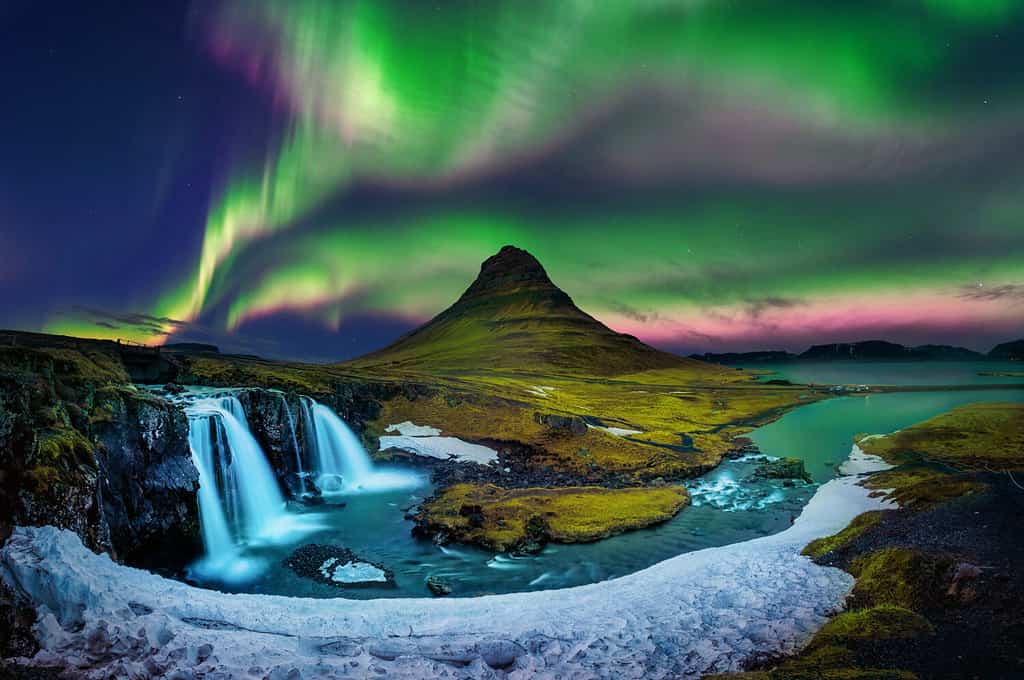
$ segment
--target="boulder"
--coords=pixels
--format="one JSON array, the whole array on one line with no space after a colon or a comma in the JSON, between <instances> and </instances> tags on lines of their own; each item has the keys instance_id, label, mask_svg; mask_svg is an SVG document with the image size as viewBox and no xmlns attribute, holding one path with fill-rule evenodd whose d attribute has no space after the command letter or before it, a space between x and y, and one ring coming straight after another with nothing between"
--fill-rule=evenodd
<instances>
[{"instance_id":1,"label":"boulder","mask_svg":"<svg viewBox=\"0 0 1024 680\"><path fill-rule=\"evenodd\" d=\"M554 434L573 436L582 436L586 434L588 430L587 422L581 417L577 416L564 416L560 415L535 412L534 417L535 422L544 426L551 430Z\"/></svg>"},{"instance_id":2,"label":"boulder","mask_svg":"<svg viewBox=\"0 0 1024 680\"><path fill-rule=\"evenodd\" d=\"M429 591L436 597L441 597L449 595L454 591L449 581L442 578L432 575L427 577L426 581L426 585Z\"/></svg>"},{"instance_id":3,"label":"boulder","mask_svg":"<svg viewBox=\"0 0 1024 680\"><path fill-rule=\"evenodd\" d=\"M767 460L761 462L753 474L754 479L766 479L801 480L811 484L812 479L805 469L803 460L796 458L782 458L774 460Z\"/></svg>"}]
</instances>

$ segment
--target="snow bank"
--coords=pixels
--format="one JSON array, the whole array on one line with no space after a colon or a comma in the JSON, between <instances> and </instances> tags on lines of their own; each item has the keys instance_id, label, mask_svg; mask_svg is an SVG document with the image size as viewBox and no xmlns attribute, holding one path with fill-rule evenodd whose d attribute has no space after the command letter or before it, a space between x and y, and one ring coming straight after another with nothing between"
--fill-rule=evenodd
<instances>
[{"instance_id":1,"label":"snow bank","mask_svg":"<svg viewBox=\"0 0 1024 680\"><path fill-rule=\"evenodd\" d=\"M616 436L623 437L631 435L642 434L643 432L641 431L624 428L609 426L592 425L588 424L588 428L602 430Z\"/></svg>"},{"instance_id":2,"label":"snow bank","mask_svg":"<svg viewBox=\"0 0 1024 680\"><path fill-rule=\"evenodd\" d=\"M487 464L498 459L497 452L485 446L469 443L455 437L439 436L442 430L429 426L417 425L408 420L402 423L389 425L384 432L398 432L398 435L385 435L380 437L380 449L385 450L391 448L406 451L415 455L435 458L443 460L452 459Z\"/></svg>"},{"instance_id":3,"label":"snow bank","mask_svg":"<svg viewBox=\"0 0 1024 680\"><path fill-rule=\"evenodd\" d=\"M400 435L413 437L432 436L440 435L442 430L429 426L423 426L417 425L408 420L401 423L389 425L385 431L387 433L396 432Z\"/></svg>"},{"instance_id":4,"label":"snow bank","mask_svg":"<svg viewBox=\"0 0 1024 680\"><path fill-rule=\"evenodd\" d=\"M147 677L181 668L216 677L390 677L507 678L552 677L677 678L733 670L753 655L795 651L842 605L853 579L841 570L818 566L798 553L810 540L837 532L861 512L886 506L884 501L870 498L854 477L844 477L821 486L792 527L778 534L742 543L684 554L622 578L576 588L461 599L322 600L206 591L117 564L84 548L75 534L50 527L17 529L0 553L0 577L36 602L41 619L35 630L43 648L32 663L65 663L84 677Z\"/></svg>"},{"instance_id":5,"label":"snow bank","mask_svg":"<svg viewBox=\"0 0 1024 680\"><path fill-rule=\"evenodd\" d=\"M854 444L848 459L839 466L839 473L845 475L860 475L887 470L892 468L893 466L885 462L882 458L865 452L856 444ZM860 440L863 441L874 437L877 435L873 435Z\"/></svg>"},{"instance_id":6,"label":"snow bank","mask_svg":"<svg viewBox=\"0 0 1024 680\"><path fill-rule=\"evenodd\" d=\"M453 459L485 464L498 459L497 451L484 446L470 443L454 437L434 436L386 436L380 436L380 449L385 450L391 448L402 450L420 456L436 458L442 460Z\"/></svg>"}]
</instances>

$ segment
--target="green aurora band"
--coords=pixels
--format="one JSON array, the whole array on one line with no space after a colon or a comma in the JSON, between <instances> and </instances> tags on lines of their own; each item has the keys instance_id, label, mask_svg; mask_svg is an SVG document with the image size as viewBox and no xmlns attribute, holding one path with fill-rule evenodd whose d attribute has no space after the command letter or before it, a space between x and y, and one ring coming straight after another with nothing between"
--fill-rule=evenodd
<instances>
[{"instance_id":1,"label":"green aurora band","mask_svg":"<svg viewBox=\"0 0 1024 680\"><path fill-rule=\"evenodd\" d=\"M1020 328L1024 248L1020 192L1024 163L1008 160L1008 146L1020 137L1022 50L1024 11L1012 0L895 0L888 2L729 2L725 0L597 0L469 2L262 0L196 6L212 57L264 88L290 113L275 150L259 168L241 167L211 208L195 270L146 311L168 323L140 328L134 339L161 343L185 321L235 332L252 320L288 310L342 329L349 314L382 313L416 321L430 317L457 296L484 257L509 242L533 251L580 304L613 327L665 345L706 346L818 334L840 336L855 329L995 327ZM88 319L61 319L47 330L102 335ZM359 203L368 186L387 194L394 208L367 210Z\"/></svg>"}]
</instances>

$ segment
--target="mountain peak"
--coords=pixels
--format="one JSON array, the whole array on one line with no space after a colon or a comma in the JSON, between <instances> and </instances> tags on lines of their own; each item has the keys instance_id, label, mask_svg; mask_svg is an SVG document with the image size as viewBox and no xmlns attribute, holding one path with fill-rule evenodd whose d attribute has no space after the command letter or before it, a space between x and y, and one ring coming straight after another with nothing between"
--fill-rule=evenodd
<instances>
[{"instance_id":1,"label":"mountain peak","mask_svg":"<svg viewBox=\"0 0 1024 680\"><path fill-rule=\"evenodd\" d=\"M691 360L667 354L646 345L633 337L616 333L577 307L569 296L552 282L540 262L529 252L507 244L483 262L477 277L457 301L426 324L404 336L388 347L350 362L354 365L399 367L418 372L449 372L509 370L521 371L576 372L600 375L693 364Z\"/></svg>"},{"instance_id":2,"label":"mountain peak","mask_svg":"<svg viewBox=\"0 0 1024 680\"><path fill-rule=\"evenodd\" d=\"M497 253L486 259L482 264L477 278L465 292L463 298L475 297L492 293L497 290L506 288L541 287L555 287L540 262L529 252L511 245L505 245Z\"/></svg>"}]
</instances>

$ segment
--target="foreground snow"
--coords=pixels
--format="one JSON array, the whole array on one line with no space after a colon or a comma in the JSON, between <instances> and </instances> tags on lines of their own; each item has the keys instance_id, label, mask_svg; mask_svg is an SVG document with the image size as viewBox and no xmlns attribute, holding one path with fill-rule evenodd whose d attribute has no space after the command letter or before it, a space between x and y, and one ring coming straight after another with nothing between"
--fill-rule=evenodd
<instances>
[{"instance_id":1,"label":"foreground snow","mask_svg":"<svg viewBox=\"0 0 1024 680\"><path fill-rule=\"evenodd\" d=\"M117 564L84 548L75 534L50 527L17 529L0 553L0 576L39 605L37 635L43 647L33 664L67 663L85 677L149 677L183 669L210 677L471 677L654 678L697 677L704 672L733 670L755 655L796 651L844 600L852 585L852 577L837 569L818 566L798 553L810 540L837 532L861 512L886 506L856 483L856 477L844 477L822 485L793 526L779 534L742 543L680 555L629 576L576 588L464 599L322 600L210 592Z\"/></svg>"}]
</instances>

